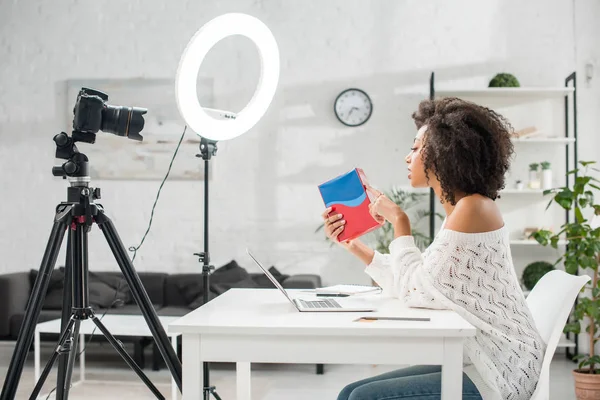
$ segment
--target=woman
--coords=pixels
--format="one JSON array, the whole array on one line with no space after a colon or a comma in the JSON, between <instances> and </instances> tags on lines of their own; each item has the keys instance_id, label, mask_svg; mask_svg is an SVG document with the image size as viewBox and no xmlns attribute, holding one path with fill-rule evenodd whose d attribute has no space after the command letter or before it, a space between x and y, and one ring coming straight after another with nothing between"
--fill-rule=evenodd
<instances>
[{"instance_id":1,"label":"woman","mask_svg":"<svg viewBox=\"0 0 600 400\"><path fill-rule=\"evenodd\" d=\"M413 116L418 132L406 160L410 182L412 187L431 187L443 205L447 217L432 244L422 254L415 245L408 217L402 209L374 188L366 188L376 199L370 206L371 215L380 223L389 222L394 228L394 239L389 247L390 255L384 255L374 251L358 240L340 244L367 265L366 272L385 292L401 299L409 306L416 307L454 310L478 329L476 336L465 341L465 365L463 377L463 399L526 400L534 393L541 369L545 345L536 328L513 268L508 233L495 200L503 186L513 148L510 138L511 126L505 119L489 109L455 98L422 102ZM413 366L350 384L341 391L337 400L384 400L400 399L423 400L439 399L441 387L441 366ZM335 241L344 228L343 216L328 209L323 213L328 237Z\"/></svg>"}]
</instances>

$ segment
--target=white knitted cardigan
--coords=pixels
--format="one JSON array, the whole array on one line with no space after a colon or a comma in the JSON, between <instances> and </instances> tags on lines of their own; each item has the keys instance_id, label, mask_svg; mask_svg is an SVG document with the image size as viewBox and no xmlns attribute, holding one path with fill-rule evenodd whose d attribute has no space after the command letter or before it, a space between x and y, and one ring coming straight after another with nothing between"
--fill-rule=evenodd
<instances>
[{"instance_id":1,"label":"white knitted cardigan","mask_svg":"<svg viewBox=\"0 0 600 400\"><path fill-rule=\"evenodd\" d=\"M400 236L389 245L390 254L386 255L376 252L372 262L365 270L388 294L403 300L407 306L413 307L454 310L478 329L476 336L465 341L465 372L478 388L484 400L529 400L534 391L540 374L545 345L536 328L514 270L506 227L486 233L464 233L446 229L442 227L434 241L423 253L416 247L412 236Z\"/></svg>"}]
</instances>

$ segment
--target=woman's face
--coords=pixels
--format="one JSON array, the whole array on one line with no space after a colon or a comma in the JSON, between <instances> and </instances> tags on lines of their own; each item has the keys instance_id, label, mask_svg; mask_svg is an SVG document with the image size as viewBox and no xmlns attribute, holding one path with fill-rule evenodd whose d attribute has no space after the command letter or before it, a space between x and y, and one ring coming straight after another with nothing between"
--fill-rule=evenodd
<instances>
[{"instance_id":1,"label":"woman's face","mask_svg":"<svg viewBox=\"0 0 600 400\"><path fill-rule=\"evenodd\" d=\"M423 125L418 131L411 149L410 153L406 156L405 160L408 165L409 172L408 176L411 186L417 188L428 187L428 184L423 163L422 161L421 150L423 146L424 136L426 129L426 125Z\"/></svg>"}]
</instances>

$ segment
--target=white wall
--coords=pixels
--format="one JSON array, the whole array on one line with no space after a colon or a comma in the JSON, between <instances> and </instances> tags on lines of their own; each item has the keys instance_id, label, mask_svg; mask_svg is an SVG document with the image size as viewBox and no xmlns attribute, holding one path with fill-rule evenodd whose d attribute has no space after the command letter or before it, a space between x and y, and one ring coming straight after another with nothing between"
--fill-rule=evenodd
<instances>
[{"instance_id":1,"label":"white wall","mask_svg":"<svg viewBox=\"0 0 600 400\"><path fill-rule=\"evenodd\" d=\"M331 249L315 231L323 207L316 185L353 167L363 166L373 184L381 188L407 184L403 160L415 132L410 115L421 99L427 97L429 72L435 70L439 84L483 85L499 70L516 73L523 86L563 86L565 77L575 69L581 74L586 59L598 56L598 3L593 0L578 1L575 16L573 1L433 1L328 1L276 2L240 0L206 2L194 1L129 1L81 2L69 0L50 1L0 2L0 147L3 172L0 178L2 197L0 236L1 272L38 268L51 225L55 205L66 197L66 183L50 175L54 149L51 139L58 131L71 129L63 123L62 81L74 78L174 78L180 54L195 31L207 21L226 12L246 12L263 20L275 34L281 50L281 77L276 97L266 116L250 133L236 140L220 143L211 190L211 254L217 267L233 258L253 270L244 253L245 246L251 247L268 265L274 264L285 273L320 272L327 282L366 282L360 264L336 248ZM202 182L168 182L164 188L151 233L135 262L138 271L200 271L194 252L202 247ZM200 73L215 80L215 107L239 110L251 96L258 76L258 58L249 42L241 38L228 38L213 49ZM137 244L144 232L159 182L102 181L103 203L117 227L126 246ZM331 105L338 92L353 85L369 92L374 102L374 115L363 128L344 128L334 117ZM599 121L596 113L600 91L597 79L580 91L580 148L587 158L597 157ZM91 269L117 269L100 232L93 230L90 252Z\"/></svg>"}]
</instances>

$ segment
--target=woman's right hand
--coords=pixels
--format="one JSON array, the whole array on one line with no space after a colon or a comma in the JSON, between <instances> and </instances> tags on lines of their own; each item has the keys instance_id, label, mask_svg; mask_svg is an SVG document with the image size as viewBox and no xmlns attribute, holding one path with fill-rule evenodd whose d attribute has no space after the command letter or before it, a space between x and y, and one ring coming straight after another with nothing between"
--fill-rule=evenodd
<instances>
[{"instance_id":1,"label":"woman's right hand","mask_svg":"<svg viewBox=\"0 0 600 400\"><path fill-rule=\"evenodd\" d=\"M340 242L338 236L343 232L345 225L346 221L343 219L343 215L339 213L332 213L332 208L330 207L324 211L322 215L324 222L324 228L326 236L331 240L341 245L347 249L350 245L350 241L346 242Z\"/></svg>"}]
</instances>

